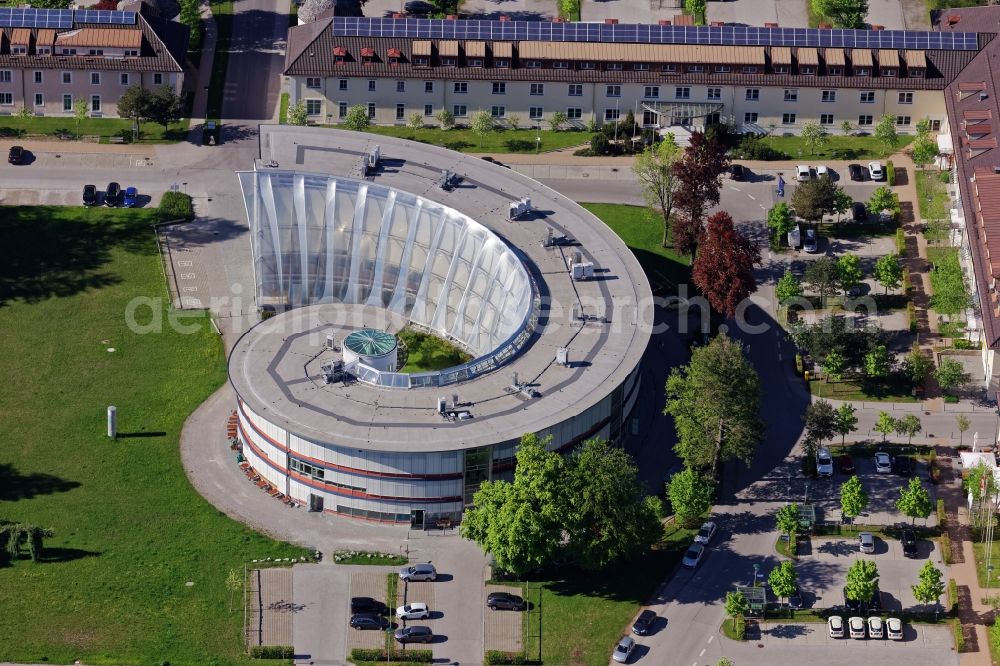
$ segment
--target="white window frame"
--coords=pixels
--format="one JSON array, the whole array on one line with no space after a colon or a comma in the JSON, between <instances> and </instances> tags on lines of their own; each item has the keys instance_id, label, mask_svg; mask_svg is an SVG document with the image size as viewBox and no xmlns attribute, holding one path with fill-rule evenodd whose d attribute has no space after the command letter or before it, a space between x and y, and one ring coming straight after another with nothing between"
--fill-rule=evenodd
<instances>
[{"instance_id":1,"label":"white window frame","mask_svg":"<svg viewBox=\"0 0 1000 666\"><path fill-rule=\"evenodd\" d=\"M44 107L44 95L40 92L36 92L34 95L34 108Z\"/></svg>"},{"instance_id":2,"label":"white window frame","mask_svg":"<svg viewBox=\"0 0 1000 666\"><path fill-rule=\"evenodd\" d=\"M578 97L583 95L583 84L568 84L568 96L576 96Z\"/></svg>"},{"instance_id":3,"label":"white window frame","mask_svg":"<svg viewBox=\"0 0 1000 666\"><path fill-rule=\"evenodd\" d=\"M615 84L607 84L606 87L606 98L621 98L621 85Z\"/></svg>"},{"instance_id":4,"label":"white window frame","mask_svg":"<svg viewBox=\"0 0 1000 666\"><path fill-rule=\"evenodd\" d=\"M909 91L905 92L898 92L898 99L897 103L901 105L913 105L914 93Z\"/></svg>"},{"instance_id":5,"label":"white window frame","mask_svg":"<svg viewBox=\"0 0 1000 666\"><path fill-rule=\"evenodd\" d=\"M758 112L744 112L744 124L755 124L758 122L759 116Z\"/></svg>"},{"instance_id":6,"label":"white window frame","mask_svg":"<svg viewBox=\"0 0 1000 666\"><path fill-rule=\"evenodd\" d=\"M836 103L837 99L837 90L825 89L821 91L821 103Z\"/></svg>"},{"instance_id":7,"label":"white window frame","mask_svg":"<svg viewBox=\"0 0 1000 666\"><path fill-rule=\"evenodd\" d=\"M468 113L467 105L461 104L454 104L453 107L453 117L460 118L467 117Z\"/></svg>"},{"instance_id":8,"label":"white window frame","mask_svg":"<svg viewBox=\"0 0 1000 666\"><path fill-rule=\"evenodd\" d=\"M750 101L755 102L759 101L760 97L760 88L745 88L745 101Z\"/></svg>"},{"instance_id":9,"label":"white window frame","mask_svg":"<svg viewBox=\"0 0 1000 666\"><path fill-rule=\"evenodd\" d=\"M689 86L676 86L675 89L674 99L683 100L690 99L691 95L690 94L691 90Z\"/></svg>"},{"instance_id":10,"label":"white window frame","mask_svg":"<svg viewBox=\"0 0 1000 666\"><path fill-rule=\"evenodd\" d=\"M799 92L797 88L791 88L789 89L784 89L784 102L797 102L799 98Z\"/></svg>"},{"instance_id":11,"label":"white window frame","mask_svg":"<svg viewBox=\"0 0 1000 666\"><path fill-rule=\"evenodd\" d=\"M506 82L502 82L494 81L492 84L492 90L491 94L496 95L506 95Z\"/></svg>"},{"instance_id":12,"label":"white window frame","mask_svg":"<svg viewBox=\"0 0 1000 666\"><path fill-rule=\"evenodd\" d=\"M566 109L567 120L578 120L582 119L582 108L578 107L570 107Z\"/></svg>"},{"instance_id":13,"label":"white window frame","mask_svg":"<svg viewBox=\"0 0 1000 666\"><path fill-rule=\"evenodd\" d=\"M834 114L830 113L824 113L820 115L820 125L834 125Z\"/></svg>"},{"instance_id":14,"label":"white window frame","mask_svg":"<svg viewBox=\"0 0 1000 666\"><path fill-rule=\"evenodd\" d=\"M322 100L314 98L312 99L305 99L307 115L317 116L322 114ZM315 106L316 110L315 112L309 112L310 106Z\"/></svg>"},{"instance_id":15,"label":"white window frame","mask_svg":"<svg viewBox=\"0 0 1000 666\"><path fill-rule=\"evenodd\" d=\"M659 99L660 95L660 86L652 85L644 86L644 99Z\"/></svg>"},{"instance_id":16,"label":"white window frame","mask_svg":"<svg viewBox=\"0 0 1000 666\"><path fill-rule=\"evenodd\" d=\"M795 125L797 122L797 114L793 112L783 112L781 125Z\"/></svg>"},{"instance_id":17,"label":"white window frame","mask_svg":"<svg viewBox=\"0 0 1000 666\"><path fill-rule=\"evenodd\" d=\"M708 87L706 91L706 98L709 100L721 100L721 93L722 89L719 87Z\"/></svg>"},{"instance_id":18,"label":"white window frame","mask_svg":"<svg viewBox=\"0 0 1000 666\"><path fill-rule=\"evenodd\" d=\"M861 127L865 127L872 126L874 117L872 114L859 114L857 126Z\"/></svg>"},{"instance_id":19,"label":"white window frame","mask_svg":"<svg viewBox=\"0 0 1000 666\"><path fill-rule=\"evenodd\" d=\"M875 91L863 91L865 90L859 92L859 103L864 104L875 104Z\"/></svg>"},{"instance_id":20,"label":"white window frame","mask_svg":"<svg viewBox=\"0 0 1000 666\"><path fill-rule=\"evenodd\" d=\"M468 81L454 81L453 84L453 94L468 94Z\"/></svg>"},{"instance_id":21,"label":"white window frame","mask_svg":"<svg viewBox=\"0 0 1000 666\"><path fill-rule=\"evenodd\" d=\"M501 119L506 117L506 107L503 105L492 105L490 111L492 119L493 118Z\"/></svg>"},{"instance_id":22,"label":"white window frame","mask_svg":"<svg viewBox=\"0 0 1000 666\"><path fill-rule=\"evenodd\" d=\"M530 83L529 90L529 96L544 96L544 83Z\"/></svg>"}]
</instances>

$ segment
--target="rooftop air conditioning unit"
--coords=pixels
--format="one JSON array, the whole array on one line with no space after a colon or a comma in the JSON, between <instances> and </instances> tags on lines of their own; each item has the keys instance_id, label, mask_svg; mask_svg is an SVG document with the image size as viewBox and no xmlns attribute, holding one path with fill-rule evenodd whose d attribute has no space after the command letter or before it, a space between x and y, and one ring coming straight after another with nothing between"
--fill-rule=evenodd
<instances>
[{"instance_id":1,"label":"rooftop air conditioning unit","mask_svg":"<svg viewBox=\"0 0 1000 666\"><path fill-rule=\"evenodd\" d=\"M445 414L447 410L447 400L443 397L438 397L437 400L437 410L439 414Z\"/></svg>"},{"instance_id":2,"label":"rooftop air conditioning unit","mask_svg":"<svg viewBox=\"0 0 1000 666\"><path fill-rule=\"evenodd\" d=\"M568 348L564 347L561 347L556 349L556 364L563 366L568 366Z\"/></svg>"}]
</instances>

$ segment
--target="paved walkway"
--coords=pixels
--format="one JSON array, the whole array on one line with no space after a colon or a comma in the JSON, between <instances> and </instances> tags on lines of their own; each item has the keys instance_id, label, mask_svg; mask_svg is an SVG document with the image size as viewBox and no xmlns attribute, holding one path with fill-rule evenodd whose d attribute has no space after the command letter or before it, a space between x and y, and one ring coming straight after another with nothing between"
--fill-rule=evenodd
<instances>
[{"instance_id":1,"label":"paved walkway","mask_svg":"<svg viewBox=\"0 0 1000 666\"><path fill-rule=\"evenodd\" d=\"M291 645L293 618L296 608L293 602L292 567L278 567L277 568L255 569L248 572L249 601L247 629L247 644L252 645Z\"/></svg>"},{"instance_id":2,"label":"paved walkway","mask_svg":"<svg viewBox=\"0 0 1000 666\"><path fill-rule=\"evenodd\" d=\"M215 52L218 36L218 27L211 11L211 5L205 1L201 6L201 11L203 30L201 54L194 91L194 98L189 126L193 132L203 124L207 116L208 93L210 85ZM200 144L201 136L193 137L195 144Z\"/></svg>"}]
</instances>

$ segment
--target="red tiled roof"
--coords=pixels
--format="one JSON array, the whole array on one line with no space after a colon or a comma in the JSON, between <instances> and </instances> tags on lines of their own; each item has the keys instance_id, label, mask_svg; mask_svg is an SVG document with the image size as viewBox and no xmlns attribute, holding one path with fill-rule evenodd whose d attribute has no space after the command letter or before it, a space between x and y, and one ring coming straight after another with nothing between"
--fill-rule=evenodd
<instances>
[{"instance_id":1,"label":"red tiled roof","mask_svg":"<svg viewBox=\"0 0 1000 666\"><path fill-rule=\"evenodd\" d=\"M974 92L986 90L987 86L986 81L982 81L978 82L959 82L958 89L963 92Z\"/></svg>"},{"instance_id":2,"label":"red tiled roof","mask_svg":"<svg viewBox=\"0 0 1000 666\"><path fill-rule=\"evenodd\" d=\"M973 150L982 150L991 149L997 147L997 141L996 137L992 137L976 139L970 139L964 136L961 142Z\"/></svg>"},{"instance_id":3,"label":"red tiled roof","mask_svg":"<svg viewBox=\"0 0 1000 666\"><path fill-rule=\"evenodd\" d=\"M336 46L332 49L335 56L347 56L347 49L342 46Z\"/></svg>"},{"instance_id":4,"label":"red tiled roof","mask_svg":"<svg viewBox=\"0 0 1000 666\"><path fill-rule=\"evenodd\" d=\"M971 110L963 110L962 115L964 121L979 121L990 120L992 117L992 109L973 109Z\"/></svg>"},{"instance_id":5,"label":"red tiled roof","mask_svg":"<svg viewBox=\"0 0 1000 666\"><path fill-rule=\"evenodd\" d=\"M360 52L362 57L374 57L375 53L374 49L370 47L363 47Z\"/></svg>"}]
</instances>

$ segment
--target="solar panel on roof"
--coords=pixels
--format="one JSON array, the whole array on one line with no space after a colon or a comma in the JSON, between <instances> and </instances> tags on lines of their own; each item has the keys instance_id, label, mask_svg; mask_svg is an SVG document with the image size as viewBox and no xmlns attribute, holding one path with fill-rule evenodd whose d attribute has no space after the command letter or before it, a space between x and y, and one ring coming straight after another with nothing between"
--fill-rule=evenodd
<instances>
[{"instance_id":1,"label":"solar panel on roof","mask_svg":"<svg viewBox=\"0 0 1000 666\"><path fill-rule=\"evenodd\" d=\"M7 27L50 28L71 28L73 24L71 10L51 10L27 8L0 8L0 26Z\"/></svg>"},{"instance_id":2,"label":"solar panel on roof","mask_svg":"<svg viewBox=\"0 0 1000 666\"><path fill-rule=\"evenodd\" d=\"M977 34L965 32L879 31L837 29L765 28L750 26L705 27L701 26L665 26L649 24L556 23L550 22L416 19L333 17L332 28L335 35L514 41L532 41L682 44L762 45L857 48L905 48L951 50L978 50ZM113 14L123 14L127 12L109 12Z\"/></svg>"},{"instance_id":3,"label":"solar panel on roof","mask_svg":"<svg viewBox=\"0 0 1000 666\"><path fill-rule=\"evenodd\" d=\"M74 13L74 20L79 23L91 23L117 25L134 25L136 22L136 12L101 10L76 10Z\"/></svg>"}]
</instances>

